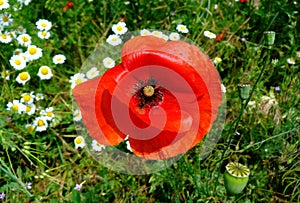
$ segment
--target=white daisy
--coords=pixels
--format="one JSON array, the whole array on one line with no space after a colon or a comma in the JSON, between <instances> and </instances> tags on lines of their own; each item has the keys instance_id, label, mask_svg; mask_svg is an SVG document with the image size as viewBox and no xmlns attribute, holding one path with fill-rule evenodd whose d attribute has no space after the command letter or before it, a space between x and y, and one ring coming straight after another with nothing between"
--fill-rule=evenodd
<instances>
[{"instance_id":1,"label":"white daisy","mask_svg":"<svg viewBox=\"0 0 300 203\"><path fill-rule=\"evenodd\" d=\"M20 114L25 111L25 107L24 104L23 104L18 100L13 100L13 102L9 102L7 105L7 110L8 110L19 113Z\"/></svg>"},{"instance_id":2,"label":"white daisy","mask_svg":"<svg viewBox=\"0 0 300 203\"><path fill-rule=\"evenodd\" d=\"M31 43L31 36L25 33L24 34L20 34L17 38L18 43L21 45L25 46L29 46Z\"/></svg>"},{"instance_id":3,"label":"white daisy","mask_svg":"<svg viewBox=\"0 0 300 203\"><path fill-rule=\"evenodd\" d=\"M74 121L80 121L82 118L81 111L77 109L77 111L76 109L73 113L73 117Z\"/></svg>"},{"instance_id":4,"label":"white daisy","mask_svg":"<svg viewBox=\"0 0 300 203\"><path fill-rule=\"evenodd\" d=\"M10 59L9 61L12 67L16 70L21 70L25 68L26 66L26 60L20 55L13 55Z\"/></svg>"},{"instance_id":5,"label":"white daisy","mask_svg":"<svg viewBox=\"0 0 300 203\"><path fill-rule=\"evenodd\" d=\"M33 103L35 96L33 91L29 93L25 93L21 94L21 100L20 101L24 103L29 104Z\"/></svg>"},{"instance_id":6,"label":"white daisy","mask_svg":"<svg viewBox=\"0 0 300 203\"><path fill-rule=\"evenodd\" d=\"M49 21L44 19L39 19L36 23L37 29L42 30L43 30L47 31L51 29L52 25L53 24Z\"/></svg>"},{"instance_id":7,"label":"white daisy","mask_svg":"<svg viewBox=\"0 0 300 203\"><path fill-rule=\"evenodd\" d=\"M288 58L287 61L289 64L294 65L296 63L295 58Z\"/></svg>"},{"instance_id":8,"label":"white daisy","mask_svg":"<svg viewBox=\"0 0 300 203\"><path fill-rule=\"evenodd\" d=\"M48 39L50 36L50 32L46 31L39 31L38 33L38 37L42 39Z\"/></svg>"},{"instance_id":9,"label":"white daisy","mask_svg":"<svg viewBox=\"0 0 300 203\"><path fill-rule=\"evenodd\" d=\"M109 68L111 68L115 66L115 62L112 58L108 57L104 58L103 61L104 67Z\"/></svg>"},{"instance_id":10,"label":"white daisy","mask_svg":"<svg viewBox=\"0 0 300 203\"><path fill-rule=\"evenodd\" d=\"M53 63L56 64L63 64L65 62L66 58L64 55L60 54L56 55L53 57Z\"/></svg>"},{"instance_id":11,"label":"white daisy","mask_svg":"<svg viewBox=\"0 0 300 203\"><path fill-rule=\"evenodd\" d=\"M118 22L117 24L113 24L112 29L113 32L118 35L121 35L126 33L128 29L127 30L126 23L124 22Z\"/></svg>"},{"instance_id":12,"label":"white daisy","mask_svg":"<svg viewBox=\"0 0 300 203\"><path fill-rule=\"evenodd\" d=\"M95 151L99 152L103 150L104 148L105 150L105 145L103 145L99 143L95 140L93 140L91 146L92 144L92 149Z\"/></svg>"},{"instance_id":13,"label":"white daisy","mask_svg":"<svg viewBox=\"0 0 300 203\"><path fill-rule=\"evenodd\" d=\"M17 1L21 4L27 5L25 6L30 5L28 4L32 1L30 0L19 0Z\"/></svg>"},{"instance_id":14,"label":"white daisy","mask_svg":"<svg viewBox=\"0 0 300 203\"><path fill-rule=\"evenodd\" d=\"M33 124L35 127L37 132L39 132L46 131L48 126L47 120L46 117L42 116L40 116L36 118L35 119L33 123Z\"/></svg>"},{"instance_id":15,"label":"white daisy","mask_svg":"<svg viewBox=\"0 0 300 203\"><path fill-rule=\"evenodd\" d=\"M26 33L26 29L22 26L18 26L17 30L16 28L17 33L21 35L21 34L25 34Z\"/></svg>"},{"instance_id":16,"label":"white daisy","mask_svg":"<svg viewBox=\"0 0 300 203\"><path fill-rule=\"evenodd\" d=\"M26 124L25 127L29 132L33 132L35 128L36 127L32 124Z\"/></svg>"},{"instance_id":17,"label":"white daisy","mask_svg":"<svg viewBox=\"0 0 300 203\"><path fill-rule=\"evenodd\" d=\"M144 29L140 31L140 35L143 36L147 36L151 35L151 32L149 30L145 29Z\"/></svg>"},{"instance_id":18,"label":"white daisy","mask_svg":"<svg viewBox=\"0 0 300 203\"><path fill-rule=\"evenodd\" d=\"M42 80L48 80L52 78L53 76L51 68L47 66L41 66L39 69L38 74L37 74L40 78Z\"/></svg>"},{"instance_id":19,"label":"white daisy","mask_svg":"<svg viewBox=\"0 0 300 203\"><path fill-rule=\"evenodd\" d=\"M20 84L25 85L26 82L30 80L30 76L28 72L23 72L19 73L16 79L16 81Z\"/></svg>"},{"instance_id":20,"label":"white daisy","mask_svg":"<svg viewBox=\"0 0 300 203\"><path fill-rule=\"evenodd\" d=\"M4 70L6 71L2 71L1 74L1 78L5 79L6 80L10 80L10 75L9 70Z\"/></svg>"},{"instance_id":21,"label":"white daisy","mask_svg":"<svg viewBox=\"0 0 300 203\"><path fill-rule=\"evenodd\" d=\"M185 25L181 24L179 24L179 26L178 24L176 28L178 32L184 33L188 33L189 31Z\"/></svg>"},{"instance_id":22,"label":"white daisy","mask_svg":"<svg viewBox=\"0 0 300 203\"><path fill-rule=\"evenodd\" d=\"M31 104L27 104L23 105L25 106L25 112L29 115L33 115L35 113L36 109L36 105L33 103Z\"/></svg>"},{"instance_id":23,"label":"white daisy","mask_svg":"<svg viewBox=\"0 0 300 203\"><path fill-rule=\"evenodd\" d=\"M52 120L55 116L56 115L52 112L54 111L53 107L50 107L46 108L47 109L41 111L40 114L40 115L45 117L47 121L48 120Z\"/></svg>"},{"instance_id":24,"label":"white daisy","mask_svg":"<svg viewBox=\"0 0 300 203\"><path fill-rule=\"evenodd\" d=\"M170 40L175 41L180 40L180 35L178 33L174 32L173 32L171 34L170 32L169 38Z\"/></svg>"},{"instance_id":25,"label":"white daisy","mask_svg":"<svg viewBox=\"0 0 300 203\"><path fill-rule=\"evenodd\" d=\"M99 74L99 72L97 68L96 67L92 67L86 74L86 75L88 79L92 79L98 76Z\"/></svg>"},{"instance_id":26,"label":"white daisy","mask_svg":"<svg viewBox=\"0 0 300 203\"><path fill-rule=\"evenodd\" d=\"M162 34L161 38L165 40L166 41L168 41L169 37L167 36L168 35Z\"/></svg>"},{"instance_id":27,"label":"white daisy","mask_svg":"<svg viewBox=\"0 0 300 203\"><path fill-rule=\"evenodd\" d=\"M10 43L12 41L12 37L6 32L4 33L0 33L0 42L5 43Z\"/></svg>"},{"instance_id":28,"label":"white daisy","mask_svg":"<svg viewBox=\"0 0 300 203\"><path fill-rule=\"evenodd\" d=\"M106 42L114 46L116 46L122 43L122 42L121 38L117 35L113 34L114 35L109 35L107 39L106 38Z\"/></svg>"},{"instance_id":29,"label":"white daisy","mask_svg":"<svg viewBox=\"0 0 300 203\"><path fill-rule=\"evenodd\" d=\"M216 35L213 33L209 31L204 31L204 36L209 38L212 39L216 38Z\"/></svg>"},{"instance_id":30,"label":"white daisy","mask_svg":"<svg viewBox=\"0 0 300 203\"><path fill-rule=\"evenodd\" d=\"M15 49L13 53L14 55L18 55L24 52L23 51L23 50L18 48L16 49ZM26 61L25 58L24 60Z\"/></svg>"},{"instance_id":31,"label":"white daisy","mask_svg":"<svg viewBox=\"0 0 300 203\"><path fill-rule=\"evenodd\" d=\"M41 56L42 58L42 49L37 47L38 46L33 45L29 45L27 48L26 54L28 58L29 61L36 60L40 58Z\"/></svg>"},{"instance_id":32,"label":"white daisy","mask_svg":"<svg viewBox=\"0 0 300 203\"><path fill-rule=\"evenodd\" d=\"M85 146L85 141L83 137L81 136L77 136L74 140L75 145L75 149L82 148L86 147Z\"/></svg>"},{"instance_id":33,"label":"white daisy","mask_svg":"<svg viewBox=\"0 0 300 203\"><path fill-rule=\"evenodd\" d=\"M5 9L10 7L9 3L8 5L8 0L0 0L0 10Z\"/></svg>"},{"instance_id":34,"label":"white daisy","mask_svg":"<svg viewBox=\"0 0 300 203\"><path fill-rule=\"evenodd\" d=\"M157 30L153 31L152 31L151 35L156 37L161 38L163 34L161 31L155 31Z\"/></svg>"},{"instance_id":35,"label":"white daisy","mask_svg":"<svg viewBox=\"0 0 300 203\"><path fill-rule=\"evenodd\" d=\"M44 95L41 93L36 93L35 97L36 101L39 101L44 99Z\"/></svg>"},{"instance_id":36,"label":"white daisy","mask_svg":"<svg viewBox=\"0 0 300 203\"><path fill-rule=\"evenodd\" d=\"M87 79L86 79L84 74L82 73L78 73L72 76L71 77L69 81L71 83L71 87L72 89L77 85L83 82L87 81Z\"/></svg>"},{"instance_id":37,"label":"white daisy","mask_svg":"<svg viewBox=\"0 0 300 203\"><path fill-rule=\"evenodd\" d=\"M4 14L0 14L0 25L4 26L8 26L12 24L13 20L13 18L11 18L11 14L7 13L2 13ZM1 2L1 0L0 0L0 4Z\"/></svg>"}]
</instances>

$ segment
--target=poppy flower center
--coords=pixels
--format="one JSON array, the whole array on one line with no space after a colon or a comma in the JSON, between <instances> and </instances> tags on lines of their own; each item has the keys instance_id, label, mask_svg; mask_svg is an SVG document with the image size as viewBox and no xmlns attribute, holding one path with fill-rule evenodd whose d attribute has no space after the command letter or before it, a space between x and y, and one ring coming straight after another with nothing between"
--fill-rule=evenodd
<instances>
[{"instance_id":1,"label":"poppy flower center","mask_svg":"<svg viewBox=\"0 0 300 203\"><path fill-rule=\"evenodd\" d=\"M159 105L162 101L163 100L163 96L164 88L163 88L157 84L157 81L152 78L151 78L146 82L142 82L142 81L137 84L135 90L136 88L134 95L133 95L137 103L140 108L147 108Z\"/></svg>"}]
</instances>

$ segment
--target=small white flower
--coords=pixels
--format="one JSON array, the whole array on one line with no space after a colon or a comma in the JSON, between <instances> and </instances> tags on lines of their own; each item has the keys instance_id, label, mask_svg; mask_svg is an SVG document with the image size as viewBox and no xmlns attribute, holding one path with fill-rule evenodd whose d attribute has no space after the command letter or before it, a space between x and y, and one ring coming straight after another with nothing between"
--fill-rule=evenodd
<instances>
[{"instance_id":1,"label":"small white flower","mask_svg":"<svg viewBox=\"0 0 300 203\"><path fill-rule=\"evenodd\" d=\"M297 51L296 54L296 55L299 59L300 55L300 51Z\"/></svg>"},{"instance_id":2,"label":"small white flower","mask_svg":"<svg viewBox=\"0 0 300 203\"><path fill-rule=\"evenodd\" d=\"M38 46L33 45L29 45L27 48L26 55L27 56L29 61L36 60L40 58L41 56L42 58L42 49L37 47Z\"/></svg>"},{"instance_id":3,"label":"small white flower","mask_svg":"<svg viewBox=\"0 0 300 203\"><path fill-rule=\"evenodd\" d=\"M83 82L87 81L87 79L86 79L84 74L82 73L78 73L72 76L71 77L69 81L71 83L71 87L72 89L77 85Z\"/></svg>"},{"instance_id":4,"label":"small white flower","mask_svg":"<svg viewBox=\"0 0 300 203\"><path fill-rule=\"evenodd\" d=\"M113 32L118 35L121 35L126 33L128 29L127 30L126 23L124 22L118 22L117 24L113 24L112 29Z\"/></svg>"},{"instance_id":5,"label":"small white flower","mask_svg":"<svg viewBox=\"0 0 300 203\"><path fill-rule=\"evenodd\" d=\"M56 64L63 64L65 62L66 58L64 55L60 54L56 55L53 57L53 63Z\"/></svg>"},{"instance_id":6,"label":"small white flower","mask_svg":"<svg viewBox=\"0 0 300 203\"><path fill-rule=\"evenodd\" d=\"M52 25L53 24L49 21L44 19L39 19L36 23L37 29L42 30L43 30L47 31L51 29Z\"/></svg>"},{"instance_id":7,"label":"small white flower","mask_svg":"<svg viewBox=\"0 0 300 203\"><path fill-rule=\"evenodd\" d=\"M25 127L29 132L33 132L33 131L35 128L36 127L32 124L26 124Z\"/></svg>"},{"instance_id":8,"label":"small white flower","mask_svg":"<svg viewBox=\"0 0 300 203\"><path fill-rule=\"evenodd\" d=\"M129 136L128 134L124 140L126 143L126 148L130 151L132 152L132 150L129 140Z\"/></svg>"},{"instance_id":9,"label":"small white flower","mask_svg":"<svg viewBox=\"0 0 300 203\"><path fill-rule=\"evenodd\" d=\"M37 117L34 121L33 124L35 127L37 132L39 132L46 131L48 127L48 125L46 117L42 116Z\"/></svg>"},{"instance_id":10,"label":"small white flower","mask_svg":"<svg viewBox=\"0 0 300 203\"><path fill-rule=\"evenodd\" d=\"M26 29L22 26L18 26L17 31L16 29L17 33L21 35L21 34L25 34L26 33Z\"/></svg>"},{"instance_id":11,"label":"small white flower","mask_svg":"<svg viewBox=\"0 0 300 203\"><path fill-rule=\"evenodd\" d=\"M7 13L2 13L4 14L0 14L0 25L4 26L8 26L12 24L13 20L13 18L11 18L11 14ZM1 2L1 0L0 0L0 4Z\"/></svg>"},{"instance_id":12,"label":"small white flower","mask_svg":"<svg viewBox=\"0 0 300 203\"><path fill-rule=\"evenodd\" d=\"M25 33L20 35L17 37L18 44L19 43L21 45L25 46L29 46L31 43L31 36Z\"/></svg>"},{"instance_id":13,"label":"small white flower","mask_svg":"<svg viewBox=\"0 0 300 203\"><path fill-rule=\"evenodd\" d=\"M214 64L218 64L222 62L222 59L219 57L215 57L213 61Z\"/></svg>"},{"instance_id":14,"label":"small white flower","mask_svg":"<svg viewBox=\"0 0 300 203\"><path fill-rule=\"evenodd\" d=\"M80 121L82 118L81 111L77 109L77 111L76 109L73 113L73 117L74 121Z\"/></svg>"},{"instance_id":15,"label":"small white flower","mask_svg":"<svg viewBox=\"0 0 300 203\"><path fill-rule=\"evenodd\" d=\"M25 68L26 66L26 60L20 55L13 55L10 59L9 61L12 67L16 70L21 70Z\"/></svg>"},{"instance_id":16,"label":"small white flower","mask_svg":"<svg viewBox=\"0 0 300 203\"><path fill-rule=\"evenodd\" d=\"M122 43L122 42L121 38L117 35L113 34L114 35L109 35L109 36L106 40L106 42L114 46L116 46Z\"/></svg>"},{"instance_id":17,"label":"small white flower","mask_svg":"<svg viewBox=\"0 0 300 203\"><path fill-rule=\"evenodd\" d=\"M212 39L216 38L216 35L213 33L209 31L204 31L204 36L209 38Z\"/></svg>"},{"instance_id":18,"label":"small white flower","mask_svg":"<svg viewBox=\"0 0 300 203\"><path fill-rule=\"evenodd\" d=\"M176 30L177 28L178 32L184 33L188 33L189 31L185 25L181 24L179 24L178 26L177 24Z\"/></svg>"},{"instance_id":19,"label":"small white flower","mask_svg":"<svg viewBox=\"0 0 300 203\"><path fill-rule=\"evenodd\" d=\"M99 152L103 150L104 148L105 150L105 145L103 145L99 143L95 140L93 140L91 146L92 144L92 149L95 151Z\"/></svg>"},{"instance_id":20,"label":"small white flower","mask_svg":"<svg viewBox=\"0 0 300 203\"><path fill-rule=\"evenodd\" d=\"M103 59L103 63L106 68L111 68L115 66L115 62L112 58L108 57L107 57Z\"/></svg>"},{"instance_id":21,"label":"small white flower","mask_svg":"<svg viewBox=\"0 0 300 203\"><path fill-rule=\"evenodd\" d=\"M35 113L36 109L36 105L33 103L29 104L25 104L24 107L25 105L25 112L29 115L33 115Z\"/></svg>"},{"instance_id":22,"label":"small white flower","mask_svg":"<svg viewBox=\"0 0 300 203\"><path fill-rule=\"evenodd\" d=\"M13 100L13 102L9 102L7 105L7 110L8 110L19 113L20 114L25 111L25 107L24 104L20 103L20 101L18 100Z\"/></svg>"},{"instance_id":23,"label":"small white flower","mask_svg":"<svg viewBox=\"0 0 300 203\"><path fill-rule=\"evenodd\" d=\"M152 31L151 35L156 37L161 38L163 34L161 31L155 31L157 30L153 31Z\"/></svg>"},{"instance_id":24,"label":"small white flower","mask_svg":"<svg viewBox=\"0 0 300 203\"><path fill-rule=\"evenodd\" d=\"M147 36L151 35L151 32L149 30L145 29L144 29L140 31L140 35L143 36Z\"/></svg>"},{"instance_id":25,"label":"small white flower","mask_svg":"<svg viewBox=\"0 0 300 203\"><path fill-rule=\"evenodd\" d=\"M38 33L38 37L42 39L48 39L50 36L50 32L46 31L39 31Z\"/></svg>"},{"instance_id":26,"label":"small white flower","mask_svg":"<svg viewBox=\"0 0 300 203\"><path fill-rule=\"evenodd\" d=\"M33 103L35 96L33 91L29 93L25 93L21 94L21 100L20 101L24 103L29 104Z\"/></svg>"},{"instance_id":27,"label":"small white flower","mask_svg":"<svg viewBox=\"0 0 300 203\"><path fill-rule=\"evenodd\" d=\"M48 80L52 78L53 76L51 68L47 66L41 66L39 69L38 74L37 74L40 78L42 80Z\"/></svg>"},{"instance_id":28,"label":"small white flower","mask_svg":"<svg viewBox=\"0 0 300 203\"><path fill-rule=\"evenodd\" d=\"M4 33L0 33L0 42L5 43L6 43L6 44L11 42L12 41L12 37L6 32Z\"/></svg>"},{"instance_id":29,"label":"small white flower","mask_svg":"<svg viewBox=\"0 0 300 203\"><path fill-rule=\"evenodd\" d=\"M26 82L29 81L31 77L30 76L28 72L22 72L20 73L19 73L16 79L16 81L20 84L25 85Z\"/></svg>"},{"instance_id":30,"label":"small white flower","mask_svg":"<svg viewBox=\"0 0 300 203\"><path fill-rule=\"evenodd\" d=\"M294 58L288 58L287 61L289 64L294 65L296 62Z\"/></svg>"},{"instance_id":31,"label":"small white flower","mask_svg":"<svg viewBox=\"0 0 300 203\"><path fill-rule=\"evenodd\" d=\"M41 93L36 93L35 97L36 101L39 101L44 99L44 95Z\"/></svg>"},{"instance_id":32,"label":"small white flower","mask_svg":"<svg viewBox=\"0 0 300 203\"><path fill-rule=\"evenodd\" d=\"M40 114L41 116L45 117L46 120L52 120L55 116L56 115L52 112L54 111L53 107L50 107L46 108L47 109L41 111Z\"/></svg>"},{"instance_id":33,"label":"small white flower","mask_svg":"<svg viewBox=\"0 0 300 203\"><path fill-rule=\"evenodd\" d=\"M99 74L99 72L97 68L96 67L92 67L86 74L86 75L88 79L92 79L98 76Z\"/></svg>"},{"instance_id":34,"label":"small white flower","mask_svg":"<svg viewBox=\"0 0 300 203\"><path fill-rule=\"evenodd\" d=\"M13 53L14 55L18 55L24 52L23 51L23 50L18 48L16 49L15 49ZM24 58L24 60L25 60L25 59Z\"/></svg>"},{"instance_id":35,"label":"small white flower","mask_svg":"<svg viewBox=\"0 0 300 203\"><path fill-rule=\"evenodd\" d=\"M75 149L82 148L84 148L86 144L85 145L85 141L83 137L81 136L77 136L74 140L75 145Z\"/></svg>"},{"instance_id":36,"label":"small white flower","mask_svg":"<svg viewBox=\"0 0 300 203\"><path fill-rule=\"evenodd\" d=\"M8 0L1 0L0 9L0 10L5 9L10 7L9 3L8 5Z\"/></svg>"},{"instance_id":37,"label":"small white flower","mask_svg":"<svg viewBox=\"0 0 300 203\"><path fill-rule=\"evenodd\" d=\"M174 32L173 32L171 34L170 32L169 38L170 40L175 41L180 40L180 35L178 33Z\"/></svg>"},{"instance_id":38,"label":"small white flower","mask_svg":"<svg viewBox=\"0 0 300 203\"><path fill-rule=\"evenodd\" d=\"M162 34L161 38L165 40L166 41L168 41L169 37L167 36L168 35Z\"/></svg>"}]
</instances>

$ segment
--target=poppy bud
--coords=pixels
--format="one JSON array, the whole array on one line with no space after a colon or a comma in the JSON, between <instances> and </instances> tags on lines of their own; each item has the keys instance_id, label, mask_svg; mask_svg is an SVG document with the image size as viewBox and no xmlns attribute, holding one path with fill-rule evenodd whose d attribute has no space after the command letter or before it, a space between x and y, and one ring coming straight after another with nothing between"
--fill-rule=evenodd
<instances>
[{"instance_id":1,"label":"poppy bud","mask_svg":"<svg viewBox=\"0 0 300 203\"><path fill-rule=\"evenodd\" d=\"M222 40L223 38L223 33L221 33L213 40L216 42L218 42Z\"/></svg>"},{"instance_id":2,"label":"poppy bud","mask_svg":"<svg viewBox=\"0 0 300 203\"><path fill-rule=\"evenodd\" d=\"M226 165L226 170L224 174L224 182L226 190L229 195L236 195L242 192L248 182L250 173L250 171L246 166L236 162L231 162Z\"/></svg>"},{"instance_id":3,"label":"poppy bud","mask_svg":"<svg viewBox=\"0 0 300 203\"><path fill-rule=\"evenodd\" d=\"M277 34L273 31L268 31L264 32L264 39L267 46L272 46L274 44L275 40L275 34Z\"/></svg>"},{"instance_id":4,"label":"poppy bud","mask_svg":"<svg viewBox=\"0 0 300 203\"><path fill-rule=\"evenodd\" d=\"M250 83L248 82L242 82L244 83L240 83L238 86L239 91L239 95L242 100L247 100L249 98L250 94Z\"/></svg>"}]
</instances>

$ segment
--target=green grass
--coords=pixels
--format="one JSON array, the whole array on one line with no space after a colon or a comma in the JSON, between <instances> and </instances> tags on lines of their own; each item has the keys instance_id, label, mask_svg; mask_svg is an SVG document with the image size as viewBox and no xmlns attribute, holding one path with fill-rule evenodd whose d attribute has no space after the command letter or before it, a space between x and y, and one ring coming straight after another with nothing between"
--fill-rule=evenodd
<instances>
[{"instance_id":1,"label":"green grass","mask_svg":"<svg viewBox=\"0 0 300 203\"><path fill-rule=\"evenodd\" d=\"M0 10L0 14L7 12L14 20L2 32L16 30L21 24L31 37L32 43L43 50L43 55L40 59L29 62L24 70L20 71L14 69L9 62L15 48L23 48L15 39L9 43L0 43L0 70L3 76L0 81L0 194L5 192L5 196L0 202L161 202L300 202L300 189L300 158L299 124L300 118L299 95L299 53L300 49L299 36L299 16L300 4L290 0L271 1L261 0L257 8L249 2L243 3L234 0L222 1L210 0L206 1L182 0L163 1L159 0L138 0L127 2L118 0L102 1L73 0L74 7L63 11L66 1L49 0L44 2L33 0L20 10L14 11L12 5L19 5L17 1L9 0L11 8ZM178 24L185 24L189 30L185 36L198 45L212 60L219 56L222 60L216 67L226 88L226 97L227 101L225 126L217 144L205 159L200 158L201 144L197 145L170 167L153 174L141 175L128 175L115 172L103 166L90 156L86 148L75 149L74 140L77 134L73 120L73 108L70 78L78 72L86 60L96 47L112 33L111 26L124 19L127 27L130 31L145 29L165 30L175 32ZM248 184L241 194L234 196L228 196L225 189L223 175L226 164L231 161L238 161L248 166L251 171ZM44 94L44 99L35 103L42 108L32 115L14 113L6 109L8 103L21 98L21 94L32 91ZM40 111L53 106L55 116L53 126L42 132L31 132L24 126L34 121ZM38 39L35 23L39 19L45 19L52 22L51 35L49 39ZM247 105L240 100L238 86L241 82L249 82L253 92ZM49 80L40 80L37 73L41 65L47 65L52 69L53 77ZM275 43L269 51L265 45L263 32L269 30L276 31ZM31 78L24 86L15 81L21 71L29 71ZM223 35L223 39L217 42L204 36L206 30ZM64 64L53 64L52 57L61 53L67 58ZM83 182L81 191L74 190L75 185ZM295 58L295 64L288 64L288 58ZM32 188L25 187L28 182L32 182ZM10 76L10 80L5 80L5 74ZM274 90L279 85L280 91Z\"/></svg>"}]
</instances>

